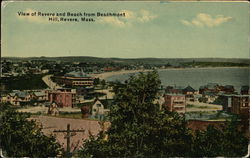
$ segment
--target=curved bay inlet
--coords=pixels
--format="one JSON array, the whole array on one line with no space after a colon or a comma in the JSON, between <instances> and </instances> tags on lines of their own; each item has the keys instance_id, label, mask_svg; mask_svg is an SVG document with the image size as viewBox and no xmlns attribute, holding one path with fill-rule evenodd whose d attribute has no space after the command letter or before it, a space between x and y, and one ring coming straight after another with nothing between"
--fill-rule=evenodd
<instances>
[{"instance_id":1,"label":"curved bay inlet","mask_svg":"<svg viewBox=\"0 0 250 158\"><path fill-rule=\"evenodd\" d=\"M205 85L208 83L216 83L220 85L233 85L236 90L239 91L242 85L249 85L249 77L250 79L249 67L245 68L236 67L230 68L220 67L218 68L190 68L162 69L158 70L159 75L163 86L173 85L180 86L187 86L189 85L198 90L200 86ZM132 74L133 75L137 73L130 73L128 74L124 74L111 76L105 79L108 81L120 81L122 82L129 78Z\"/></svg>"}]
</instances>

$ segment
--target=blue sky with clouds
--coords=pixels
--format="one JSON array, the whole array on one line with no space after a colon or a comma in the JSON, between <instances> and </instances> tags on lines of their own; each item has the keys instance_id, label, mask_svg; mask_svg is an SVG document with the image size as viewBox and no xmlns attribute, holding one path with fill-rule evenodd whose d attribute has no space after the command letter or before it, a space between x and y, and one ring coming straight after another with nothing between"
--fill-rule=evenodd
<instances>
[{"instance_id":1,"label":"blue sky with clouds","mask_svg":"<svg viewBox=\"0 0 250 158\"><path fill-rule=\"evenodd\" d=\"M14 2L2 5L2 56L17 56L21 57L34 56L86 56L109 57L135 58L146 57L169 58L217 57L234 58L249 58L248 38L249 26L249 13L248 15L249 4L245 2L212 2L208 3L204 2L173 2L169 3L153 2L100 2ZM96 22L49 22L48 17L32 16L25 17L16 15L20 11L32 13L37 12L53 13L62 12L84 12L89 13L104 12L120 12L125 13L126 17L94 17Z\"/></svg>"}]
</instances>

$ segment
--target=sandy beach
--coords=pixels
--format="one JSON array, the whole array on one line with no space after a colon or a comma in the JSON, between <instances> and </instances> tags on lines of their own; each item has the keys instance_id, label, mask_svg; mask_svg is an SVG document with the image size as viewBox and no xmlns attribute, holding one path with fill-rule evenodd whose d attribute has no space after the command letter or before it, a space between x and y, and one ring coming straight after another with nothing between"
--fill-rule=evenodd
<instances>
[{"instance_id":1,"label":"sandy beach","mask_svg":"<svg viewBox=\"0 0 250 158\"><path fill-rule=\"evenodd\" d=\"M106 79L112 76L125 74L136 73L140 72L144 72L153 71L151 70L145 70L139 69L141 70L122 70L120 71L106 72L98 74L91 74L91 76L95 78Z\"/></svg>"},{"instance_id":2,"label":"sandy beach","mask_svg":"<svg viewBox=\"0 0 250 158\"><path fill-rule=\"evenodd\" d=\"M117 75L128 74L132 73L145 72L153 71L154 70L144 69L140 69L136 70L125 70L115 71L109 72L105 72L98 74L91 74L91 76L95 78L106 79L113 76ZM248 68L249 70L249 67L200 67L196 68L171 68L157 69L157 71L175 70L179 70L192 69L209 69L226 68Z\"/></svg>"}]
</instances>

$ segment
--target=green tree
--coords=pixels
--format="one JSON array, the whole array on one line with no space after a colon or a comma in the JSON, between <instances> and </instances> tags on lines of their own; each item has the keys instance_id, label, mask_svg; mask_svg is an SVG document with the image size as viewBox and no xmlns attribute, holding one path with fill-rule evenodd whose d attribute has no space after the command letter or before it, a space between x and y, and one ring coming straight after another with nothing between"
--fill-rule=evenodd
<instances>
[{"instance_id":1,"label":"green tree","mask_svg":"<svg viewBox=\"0 0 250 158\"><path fill-rule=\"evenodd\" d=\"M106 83L106 81L104 79L100 81L100 83L103 89L104 87L105 89Z\"/></svg>"},{"instance_id":2,"label":"green tree","mask_svg":"<svg viewBox=\"0 0 250 158\"><path fill-rule=\"evenodd\" d=\"M99 78L95 78L93 82L94 86L98 86L96 85L100 84L100 79Z\"/></svg>"},{"instance_id":3,"label":"green tree","mask_svg":"<svg viewBox=\"0 0 250 158\"><path fill-rule=\"evenodd\" d=\"M86 140L79 154L80 157L158 157L172 157L176 156L181 157L187 156L194 157L198 157L231 156L241 156L246 154L248 141L246 137L238 130L237 121L233 121L229 122L224 126L217 128L210 126L204 131L198 131L194 132L187 128L187 125L184 117L174 112L170 112L166 109L160 109L158 104L153 103L157 97L157 93L160 86L160 81L157 72L153 71L154 72L142 73L132 77L123 84L120 83L115 86L114 91L116 94L115 98L116 106L112 107L109 117L111 124L110 128L106 131L102 130L98 136L91 136L89 140Z\"/></svg>"},{"instance_id":4,"label":"green tree","mask_svg":"<svg viewBox=\"0 0 250 158\"><path fill-rule=\"evenodd\" d=\"M33 157L43 157L56 156L60 153L61 149L60 145L56 141L56 139L52 136L47 137L43 134L41 130L34 121L28 121L27 119L31 115L23 113L20 113L11 108L7 105L0 105L1 114L0 135L0 140L1 148L6 152L8 156L13 157L26 157L24 156Z\"/></svg>"},{"instance_id":5,"label":"green tree","mask_svg":"<svg viewBox=\"0 0 250 158\"><path fill-rule=\"evenodd\" d=\"M234 117L231 121L226 123L226 125L225 125L220 128L216 128L212 125L208 126L206 130L204 131L196 131L196 132L193 139L192 156L197 157L205 157L203 156L210 157L223 156L230 157L234 157L245 156L247 153L248 140L244 135L239 129L238 122Z\"/></svg>"},{"instance_id":6,"label":"green tree","mask_svg":"<svg viewBox=\"0 0 250 158\"><path fill-rule=\"evenodd\" d=\"M166 110L159 109L159 105L154 103L157 96L158 89L160 88L160 80L156 71L145 74L141 73L137 76L131 77L124 85L119 88L116 88L116 94L115 101L117 105L112 107L110 115L111 126L107 132L101 132L96 140L94 137L84 143L83 149L80 153L81 156L91 155L95 157L155 157L178 156L183 156L190 150L190 146L188 142L191 142L191 138L190 131L186 127L184 118L176 113L171 113ZM108 135L108 139L104 140L105 135Z\"/></svg>"}]
</instances>

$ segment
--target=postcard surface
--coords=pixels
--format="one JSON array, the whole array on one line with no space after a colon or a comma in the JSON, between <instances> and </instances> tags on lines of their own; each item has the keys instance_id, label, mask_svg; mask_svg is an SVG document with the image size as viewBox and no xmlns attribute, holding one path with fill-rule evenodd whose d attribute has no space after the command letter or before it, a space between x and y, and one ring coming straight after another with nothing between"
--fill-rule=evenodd
<instances>
[{"instance_id":1,"label":"postcard surface","mask_svg":"<svg viewBox=\"0 0 250 158\"><path fill-rule=\"evenodd\" d=\"M236 157L248 155L249 133L249 109L250 105L249 74L250 63L249 44L249 3L244 1L234 2L183 2L161 1L16 1L12 2L4 1L1 6L1 44L0 127L0 156L17 157L150 157L213 157L217 156Z\"/></svg>"}]
</instances>

